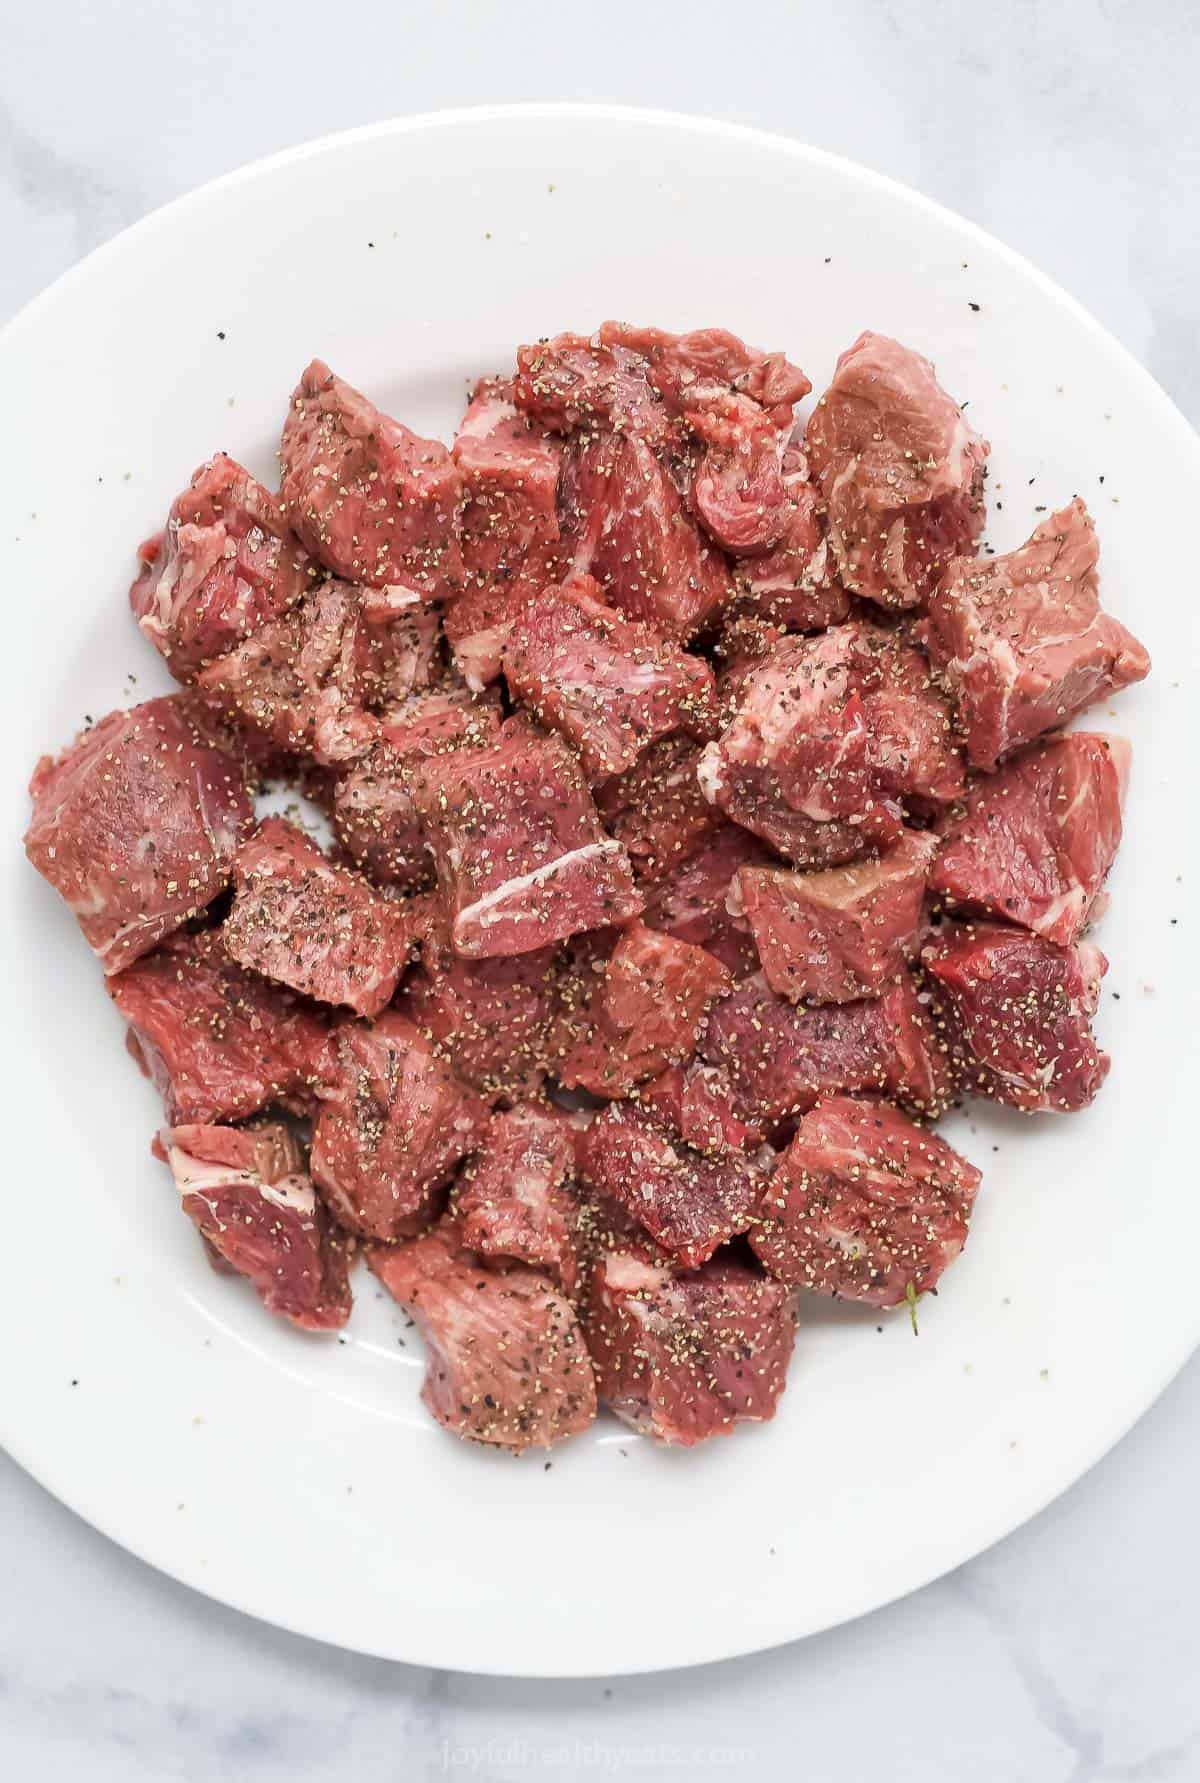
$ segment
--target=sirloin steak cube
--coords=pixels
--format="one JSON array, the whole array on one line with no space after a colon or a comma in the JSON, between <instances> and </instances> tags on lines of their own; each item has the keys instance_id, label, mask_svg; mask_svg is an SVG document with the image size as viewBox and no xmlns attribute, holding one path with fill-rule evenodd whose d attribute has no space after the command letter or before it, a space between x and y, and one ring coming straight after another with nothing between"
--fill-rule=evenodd
<instances>
[{"instance_id":1,"label":"sirloin steak cube","mask_svg":"<svg viewBox=\"0 0 1200 1783\"><path fill-rule=\"evenodd\" d=\"M547 1068L550 1027L555 1012L560 952L552 946L524 954L469 960L437 945L424 945L422 961L406 981L396 1003L464 1082L490 1101L523 1093L535 1087Z\"/></svg>"},{"instance_id":2,"label":"sirloin steak cube","mask_svg":"<svg viewBox=\"0 0 1200 1783\"><path fill-rule=\"evenodd\" d=\"M597 1413L595 1383L586 1345L574 1310L546 1275L520 1265L486 1265L462 1244L454 1224L445 1222L424 1236L398 1246L371 1246L367 1261L385 1288L411 1315L430 1353L421 1397L437 1422L458 1436L515 1450L547 1447L588 1427Z\"/></svg>"},{"instance_id":3,"label":"sirloin steak cube","mask_svg":"<svg viewBox=\"0 0 1200 1783\"><path fill-rule=\"evenodd\" d=\"M414 1232L427 1221L439 1191L445 1187L461 1159L474 1149L486 1128L487 1108L457 1080L412 1022L391 1009L370 1026L348 1021L336 1030L331 1044L312 1145L311 1172L340 1225L360 1235L389 1241Z\"/></svg>"},{"instance_id":4,"label":"sirloin steak cube","mask_svg":"<svg viewBox=\"0 0 1200 1783\"><path fill-rule=\"evenodd\" d=\"M734 1083L727 1069L694 1059L685 1066L672 1066L636 1090L636 1101L692 1149L707 1154L729 1150L743 1152L764 1142L762 1125L747 1121L739 1110Z\"/></svg>"},{"instance_id":5,"label":"sirloin steak cube","mask_svg":"<svg viewBox=\"0 0 1200 1783\"><path fill-rule=\"evenodd\" d=\"M822 1100L801 1120L798 1131L770 1181L750 1243L768 1270L782 1281L825 1294L883 1307L898 1306L933 1288L966 1241L969 1218L981 1173L941 1140L884 1102L835 1095Z\"/></svg>"},{"instance_id":6,"label":"sirloin steak cube","mask_svg":"<svg viewBox=\"0 0 1200 1783\"><path fill-rule=\"evenodd\" d=\"M1097 565L1099 551L1094 526L1083 500L1077 499L1042 522L1023 547L983 561L963 557L950 564L930 600L926 634L931 657L956 694L970 761L978 767L992 770L1005 755L1150 672L1149 656L1135 638L1100 608Z\"/></svg>"},{"instance_id":7,"label":"sirloin steak cube","mask_svg":"<svg viewBox=\"0 0 1200 1783\"><path fill-rule=\"evenodd\" d=\"M794 1291L734 1260L713 1260L694 1273L680 1274L628 1250L602 1255L592 1275L585 1324L600 1399L634 1429L667 1444L690 1447L711 1436L729 1434L738 1422L770 1420L785 1387L796 1327Z\"/></svg>"},{"instance_id":8,"label":"sirloin steak cube","mask_svg":"<svg viewBox=\"0 0 1200 1783\"><path fill-rule=\"evenodd\" d=\"M800 631L820 630L847 619L851 607L847 595L835 578L825 534L821 523L819 490L809 478L808 458L802 448L793 444L784 448L779 470L787 501L783 529L775 547L764 554L743 558L735 567L739 609L764 621Z\"/></svg>"},{"instance_id":9,"label":"sirloin steak cube","mask_svg":"<svg viewBox=\"0 0 1200 1783\"><path fill-rule=\"evenodd\" d=\"M605 835L576 760L559 738L541 734L523 719L510 719L490 746L419 763L411 770L414 803L434 857L454 950L469 958L529 952L583 930L624 921L640 912L643 900L635 890L628 856L620 843Z\"/></svg>"},{"instance_id":10,"label":"sirloin steak cube","mask_svg":"<svg viewBox=\"0 0 1200 1783\"><path fill-rule=\"evenodd\" d=\"M944 829L942 847L930 878L930 890L949 904L1005 918L1064 946L1071 944L1089 921L1121 840L1123 803L1132 751L1126 739L1098 734L1074 733L1035 744L993 775L977 778L968 791L964 811Z\"/></svg>"},{"instance_id":11,"label":"sirloin steak cube","mask_svg":"<svg viewBox=\"0 0 1200 1783\"><path fill-rule=\"evenodd\" d=\"M716 816L716 824L703 845L647 885L646 921L651 927L709 951L737 977L756 967L756 955L745 917L732 915L728 902L737 872L742 866L764 864L772 857L749 832Z\"/></svg>"},{"instance_id":12,"label":"sirloin steak cube","mask_svg":"<svg viewBox=\"0 0 1200 1783\"><path fill-rule=\"evenodd\" d=\"M705 799L696 774L702 747L682 731L653 742L634 765L595 790L597 807L608 831L626 847L641 883L653 882L695 853L727 823Z\"/></svg>"},{"instance_id":13,"label":"sirloin steak cube","mask_svg":"<svg viewBox=\"0 0 1200 1783\"><path fill-rule=\"evenodd\" d=\"M339 577L389 591L400 602L444 598L461 587L462 567L459 533L463 477L443 443L418 436L380 410L316 359L306 369L292 397L280 447L282 506L291 526L316 557Z\"/></svg>"},{"instance_id":14,"label":"sirloin steak cube","mask_svg":"<svg viewBox=\"0 0 1200 1783\"><path fill-rule=\"evenodd\" d=\"M959 926L946 940L926 949L922 957L945 998L947 1026L963 1053L963 1088L1027 1111L1074 1111L1091 1103L1108 1073L1111 1059L1096 1046L1090 1029L1107 963L1104 955L1089 942L1063 948L1037 935L995 924L983 923Z\"/></svg>"},{"instance_id":15,"label":"sirloin steak cube","mask_svg":"<svg viewBox=\"0 0 1200 1783\"><path fill-rule=\"evenodd\" d=\"M361 1016L372 1016L388 1004L413 949L414 938L403 907L379 897L360 875L334 865L303 832L281 818L268 818L238 852L235 864L235 898L223 932L227 948L236 962L325 1003L348 1006Z\"/></svg>"},{"instance_id":16,"label":"sirloin steak cube","mask_svg":"<svg viewBox=\"0 0 1200 1783\"><path fill-rule=\"evenodd\" d=\"M116 973L207 907L229 883L237 842L253 820L252 806L236 761L207 742L191 723L181 696L160 698L105 717L56 757L42 757L29 784L33 808L24 846L29 860L65 900L107 974Z\"/></svg>"},{"instance_id":17,"label":"sirloin steak cube","mask_svg":"<svg viewBox=\"0 0 1200 1783\"><path fill-rule=\"evenodd\" d=\"M289 532L277 499L243 467L221 452L197 469L188 488L172 504L165 530L141 547L141 570L130 591L130 603L142 632L166 660L177 680L186 681L207 662L225 655L267 623L278 619L301 599L314 572L307 554Z\"/></svg>"},{"instance_id":18,"label":"sirloin steak cube","mask_svg":"<svg viewBox=\"0 0 1200 1783\"><path fill-rule=\"evenodd\" d=\"M575 1289L577 1272L572 1233L575 1205L566 1185L575 1173L575 1148L559 1117L545 1107L529 1101L493 1116L481 1143L479 1157L468 1166L456 1190L454 1204L464 1244L485 1256L510 1258L545 1270L569 1293Z\"/></svg>"},{"instance_id":19,"label":"sirloin steak cube","mask_svg":"<svg viewBox=\"0 0 1200 1783\"><path fill-rule=\"evenodd\" d=\"M332 1227L305 1171L298 1143L285 1126L268 1124L248 1129L187 1123L167 1129L160 1138L184 1208L210 1246L233 1271L248 1278L265 1307L307 1330L331 1330L345 1325L351 1310L347 1243Z\"/></svg>"}]
</instances>

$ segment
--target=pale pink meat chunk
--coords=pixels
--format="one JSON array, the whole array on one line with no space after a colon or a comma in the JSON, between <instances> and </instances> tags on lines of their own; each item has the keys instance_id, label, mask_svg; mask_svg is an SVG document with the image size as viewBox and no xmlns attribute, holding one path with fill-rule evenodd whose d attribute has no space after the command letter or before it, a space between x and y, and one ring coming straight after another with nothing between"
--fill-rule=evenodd
<instances>
[{"instance_id":1,"label":"pale pink meat chunk","mask_svg":"<svg viewBox=\"0 0 1200 1783\"><path fill-rule=\"evenodd\" d=\"M237 843L252 822L252 807L238 762L211 745L193 725L182 696L160 698L106 716L57 756L41 758L30 783L32 813L24 844L29 861L63 897L107 974L116 973L208 907L229 882Z\"/></svg>"},{"instance_id":2,"label":"pale pink meat chunk","mask_svg":"<svg viewBox=\"0 0 1200 1783\"><path fill-rule=\"evenodd\" d=\"M578 1280L573 1235L575 1204L567 1186L575 1171L575 1149L560 1119L538 1103L527 1102L493 1115L481 1144L479 1156L468 1166L455 1191L454 1206L465 1244L485 1256L513 1259L547 1271L570 1294Z\"/></svg>"},{"instance_id":3,"label":"pale pink meat chunk","mask_svg":"<svg viewBox=\"0 0 1200 1783\"><path fill-rule=\"evenodd\" d=\"M1083 501L1078 498L1042 522L1023 546L1008 554L980 561L961 557L950 564L930 599L925 635L931 657L956 695L969 758L975 766L992 770L1004 756L1149 673L1150 657L1132 634L1100 608L1097 564L1099 549L1093 522Z\"/></svg>"},{"instance_id":4,"label":"pale pink meat chunk","mask_svg":"<svg viewBox=\"0 0 1200 1783\"><path fill-rule=\"evenodd\" d=\"M930 890L949 906L988 913L1020 925L1064 946L1072 944L1093 914L1121 840L1123 802L1130 764L1130 744L1122 738L1090 733L1073 733L1036 744L994 774L974 780L961 813L945 828L941 850L930 877Z\"/></svg>"},{"instance_id":5,"label":"pale pink meat chunk","mask_svg":"<svg viewBox=\"0 0 1200 1783\"><path fill-rule=\"evenodd\" d=\"M964 1246L981 1173L944 1142L885 1102L842 1096L824 1097L805 1117L770 1181L750 1243L767 1269L782 1281L821 1293L889 1309L931 1290Z\"/></svg>"}]
</instances>

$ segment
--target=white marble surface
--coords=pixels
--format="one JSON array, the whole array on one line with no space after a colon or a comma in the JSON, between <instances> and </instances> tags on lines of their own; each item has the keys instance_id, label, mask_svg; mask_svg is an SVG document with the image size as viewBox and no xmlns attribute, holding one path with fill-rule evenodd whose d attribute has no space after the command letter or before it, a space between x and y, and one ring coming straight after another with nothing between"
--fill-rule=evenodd
<instances>
[{"instance_id":1,"label":"white marble surface","mask_svg":"<svg viewBox=\"0 0 1200 1783\"><path fill-rule=\"evenodd\" d=\"M91 1532L6 1461L0 1461L0 1777L112 1783L161 1778L278 1780L730 1775L843 1783L881 1774L892 1783L1132 1783L1200 1779L1195 1510L1200 1490L1200 1365L1195 1361L1118 1450L1034 1524L946 1580L852 1627L765 1656L658 1678L551 1684L470 1679L358 1659L271 1631L159 1577ZM685 9L623 0L554 6L528 0L432 0L334 8L308 0L124 0L124 4L0 0L0 319L96 244L162 201L250 158L318 133L405 111L521 97L614 99L717 114L793 133L887 170L966 213L1024 251L1083 299L1152 370L1194 421L1200 419L1200 371L1195 351L1200 50L1192 0L1082 0L963 9L939 0L907 8L861 0L811 7L770 0L745 8L695 0ZM630 1613L653 1615L653 1591L632 1591ZM1136 1319L1138 1280L1113 1318Z\"/></svg>"}]
</instances>

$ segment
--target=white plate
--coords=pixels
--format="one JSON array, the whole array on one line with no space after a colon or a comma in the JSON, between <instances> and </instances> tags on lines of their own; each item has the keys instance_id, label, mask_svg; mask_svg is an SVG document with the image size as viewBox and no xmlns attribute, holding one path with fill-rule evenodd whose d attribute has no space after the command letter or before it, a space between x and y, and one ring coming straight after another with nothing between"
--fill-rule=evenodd
<instances>
[{"instance_id":1,"label":"white plate","mask_svg":"<svg viewBox=\"0 0 1200 1783\"><path fill-rule=\"evenodd\" d=\"M1200 1298L1189 1273L1200 1243L1192 1106L1197 1085L1194 783L1198 624L1189 539L1200 492L1199 442L1153 382L1073 301L980 231L886 180L794 143L725 125L607 108L537 106L411 119L316 143L222 180L148 219L74 269L0 336L0 495L7 591L6 1178L0 1434L27 1469L98 1528L177 1578L272 1622L355 1649L443 1667L521 1674L605 1673L709 1661L815 1631L885 1602L972 1556L1071 1484L1144 1410L1200 1339ZM1113 960L1099 1024L1115 1065L1092 1112L1027 1121L978 1108L950 1134L985 1171L971 1242L913 1336L906 1320L810 1303L778 1419L692 1454L660 1453L607 1420L544 1466L457 1445L418 1408L419 1344L367 1278L345 1341L305 1338L263 1315L245 1287L214 1276L149 1147L157 1100L129 1062L97 971L63 906L20 857L25 777L38 752L65 743L81 719L168 685L125 608L134 550L202 457L223 446L267 477L288 391L314 352L415 427L449 434L474 375L510 366L516 342L615 316L680 328L716 322L801 361L820 390L839 350L868 325L923 349L993 445L990 540L1003 548L1027 534L1041 506L1085 494L1099 522L1106 603L1149 644L1157 674L1091 719L1136 739L1126 839L1099 939Z\"/></svg>"}]
</instances>

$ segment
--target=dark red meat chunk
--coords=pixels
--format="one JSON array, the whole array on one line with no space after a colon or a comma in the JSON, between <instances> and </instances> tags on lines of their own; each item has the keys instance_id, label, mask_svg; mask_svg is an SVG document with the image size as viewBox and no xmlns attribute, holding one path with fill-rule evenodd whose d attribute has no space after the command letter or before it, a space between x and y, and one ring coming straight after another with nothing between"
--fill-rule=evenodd
<instances>
[{"instance_id":1,"label":"dark red meat chunk","mask_svg":"<svg viewBox=\"0 0 1200 1783\"><path fill-rule=\"evenodd\" d=\"M192 723L181 697L166 697L108 715L57 756L41 758L30 783L32 814L24 845L29 860L64 899L107 974L117 973L187 921L201 913L228 884L237 843L252 821L252 806L235 759L213 748Z\"/></svg>"},{"instance_id":2,"label":"dark red meat chunk","mask_svg":"<svg viewBox=\"0 0 1200 1783\"><path fill-rule=\"evenodd\" d=\"M577 1271L572 1229L576 1206L567 1186L575 1171L575 1148L560 1119L537 1103L525 1103L493 1116L481 1143L479 1157L467 1167L455 1193L455 1210L465 1244L485 1256L513 1259L544 1270L569 1294L576 1287Z\"/></svg>"},{"instance_id":3,"label":"dark red meat chunk","mask_svg":"<svg viewBox=\"0 0 1200 1783\"><path fill-rule=\"evenodd\" d=\"M820 1293L894 1308L933 1288L964 1245L981 1174L943 1141L884 1102L837 1096L821 1100L805 1117L771 1179L750 1243L768 1270L781 1280Z\"/></svg>"},{"instance_id":4,"label":"dark red meat chunk","mask_svg":"<svg viewBox=\"0 0 1200 1783\"><path fill-rule=\"evenodd\" d=\"M315 1084L329 1028L326 1018L291 992L239 967L228 955L220 929L192 934L177 932L152 954L147 954L108 980L109 994L129 1026L128 1047L162 1095L168 1118L173 1123L208 1123L244 1120L274 1101L305 1105Z\"/></svg>"},{"instance_id":5,"label":"dark red meat chunk","mask_svg":"<svg viewBox=\"0 0 1200 1783\"><path fill-rule=\"evenodd\" d=\"M184 1124L165 1130L161 1141L184 1208L210 1247L231 1271L248 1278L266 1308L306 1330L332 1330L345 1326L351 1310L348 1242L333 1229L304 1169L299 1146L285 1126L269 1124L247 1129L205 1124Z\"/></svg>"},{"instance_id":6,"label":"dark red meat chunk","mask_svg":"<svg viewBox=\"0 0 1200 1783\"><path fill-rule=\"evenodd\" d=\"M240 849L235 862L235 898L223 932L230 955L240 964L325 1003L348 1006L361 1016L372 1016L387 1005L414 950L415 938L403 907L377 895L360 875L334 865L304 833L283 819L269 817Z\"/></svg>"},{"instance_id":7,"label":"dark red meat chunk","mask_svg":"<svg viewBox=\"0 0 1200 1783\"><path fill-rule=\"evenodd\" d=\"M1100 608L1095 528L1084 503L1079 498L1041 523L1026 544L1011 553L981 561L963 557L950 564L930 600L926 632L931 657L956 694L970 761L981 768L993 769L1003 757L1149 672L1150 658L1135 637Z\"/></svg>"},{"instance_id":8,"label":"dark red meat chunk","mask_svg":"<svg viewBox=\"0 0 1200 1783\"><path fill-rule=\"evenodd\" d=\"M756 955L745 917L730 914L729 899L736 873L742 866L763 864L771 857L749 832L733 824L722 821L701 847L647 885L646 922L654 928L703 948L719 959L736 977L755 967Z\"/></svg>"},{"instance_id":9,"label":"dark red meat chunk","mask_svg":"<svg viewBox=\"0 0 1200 1783\"><path fill-rule=\"evenodd\" d=\"M793 1291L737 1262L716 1258L694 1273L682 1274L645 1260L634 1251L615 1251L601 1258L592 1277L585 1327L600 1399L633 1428L666 1444L690 1447L714 1435L728 1434L742 1421L771 1419L782 1394L795 1338L795 1309Z\"/></svg>"},{"instance_id":10,"label":"dark red meat chunk","mask_svg":"<svg viewBox=\"0 0 1200 1783\"><path fill-rule=\"evenodd\" d=\"M434 857L454 951L470 958L529 952L580 931L626 920L640 912L643 901L634 888L630 863L621 844L605 835L575 758L558 737L543 735L522 719L507 720L493 744L416 764L412 770L413 799Z\"/></svg>"},{"instance_id":11,"label":"dark red meat chunk","mask_svg":"<svg viewBox=\"0 0 1200 1783\"><path fill-rule=\"evenodd\" d=\"M559 960L558 948L549 947L528 953L475 960L462 959L443 945L424 947L422 962L406 981L396 1005L407 1014L462 1080L491 1100L520 1094L533 1088L547 1069L549 1033L556 1007Z\"/></svg>"},{"instance_id":12,"label":"dark red meat chunk","mask_svg":"<svg viewBox=\"0 0 1200 1783\"><path fill-rule=\"evenodd\" d=\"M694 854L723 827L730 827L704 797L696 774L702 747L682 731L651 744L633 766L595 789L597 807L608 831L626 847L641 882L653 882Z\"/></svg>"},{"instance_id":13,"label":"dark red meat chunk","mask_svg":"<svg viewBox=\"0 0 1200 1783\"><path fill-rule=\"evenodd\" d=\"M947 826L929 888L949 905L990 913L1026 927L1063 946L1072 943L1092 916L1121 839L1123 800L1129 772L1130 746L1123 738L1074 732L1034 746L993 775L976 779L969 791L962 814Z\"/></svg>"},{"instance_id":14,"label":"dark red meat chunk","mask_svg":"<svg viewBox=\"0 0 1200 1783\"><path fill-rule=\"evenodd\" d=\"M745 1151L762 1143L764 1135L761 1125L746 1120L739 1109L734 1082L726 1069L694 1059L685 1066L672 1066L637 1089L636 1100L690 1147L706 1154L730 1150Z\"/></svg>"},{"instance_id":15,"label":"dark red meat chunk","mask_svg":"<svg viewBox=\"0 0 1200 1783\"><path fill-rule=\"evenodd\" d=\"M306 369L291 400L280 446L282 506L291 526L316 557L339 577L394 592L398 598L442 599L461 588L460 513L463 478L444 444L418 436L380 410L316 359Z\"/></svg>"},{"instance_id":16,"label":"dark red meat chunk","mask_svg":"<svg viewBox=\"0 0 1200 1783\"><path fill-rule=\"evenodd\" d=\"M411 1021L390 1009L370 1026L347 1021L335 1032L325 1066L321 1108L314 1128L311 1165L313 1176L339 1224L363 1236L392 1240L412 1233L427 1221L440 1190L447 1185L458 1163L478 1145L488 1118L486 1107L458 1080Z\"/></svg>"},{"instance_id":17,"label":"dark red meat chunk","mask_svg":"<svg viewBox=\"0 0 1200 1783\"><path fill-rule=\"evenodd\" d=\"M520 1265L488 1266L462 1245L453 1223L445 1223L422 1237L398 1246L371 1246L367 1261L386 1289L411 1315L430 1353L422 1397L436 1421L458 1436L515 1450L546 1447L586 1429L596 1415L595 1380L581 1329L573 1308L546 1275Z\"/></svg>"},{"instance_id":18,"label":"dark red meat chunk","mask_svg":"<svg viewBox=\"0 0 1200 1783\"><path fill-rule=\"evenodd\" d=\"M865 332L838 359L834 379L809 418L806 440L813 474L821 489L835 569L846 590L890 607L920 606L951 559L970 551L984 524L983 467L989 448L970 428L959 407L939 385L930 362L887 337Z\"/></svg>"},{"instance_id":19,"label":"dark red meat chunk","mask_svg":"<svg viewBox=\"0 0 1200 1783\"><path fill-rule=\"evenodd\" d=\"M960 926L947 939L926 949L922 958L943 994L947 1030L963 1054L963 1088L1027 1111L1073 1111L1090 1104L1107 1075L1111 1060L1096 1045L1090 1029L1107 960L1091 943L1063 948L1037 935L999 925L984 923Z\"/></svg>"},{"instance_id":20,"label":"dark red meat chunk","mask_svg":"<svg viewBox=\"0 0 1200 1783\"><path fill-rule=\"evenodd\" d=\"M848 618L849 600L834 575L819 511L820 494L809 478L808 458L800 445L790 444L782 450L779 474L786 501L780 535L770 551L742 559L735 567L739 609L775 624L799 631L819 630Z\"/></svg>"}]
</instances>

